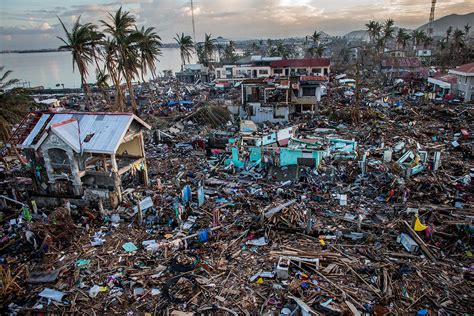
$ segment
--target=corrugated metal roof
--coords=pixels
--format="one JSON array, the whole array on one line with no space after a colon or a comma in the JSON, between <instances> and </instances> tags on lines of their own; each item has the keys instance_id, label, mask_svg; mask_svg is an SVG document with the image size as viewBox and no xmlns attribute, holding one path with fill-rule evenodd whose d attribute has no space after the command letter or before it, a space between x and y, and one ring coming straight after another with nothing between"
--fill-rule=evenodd
<instances>
[{"instance_id":1,"label":"corrugated metal roof","mask_svg":"<svg viewBox=\"0 0 474 316\"><path fill-rule=\"evenodd\" d=\"M421 66L421 62L419 58L415 57L387 57L382 59L382 67L386 67L407 68L414 68L419 67Z\"/></svg>"},{"instance_id":2,"label":"corrugated metal roof","mask_svg":"<svg viewBox=\"0 0 474 316\"><path fill-rule=\"evenodd\" d=\"M454 69L453 68L450 72L452 71L466 73L473 74L474 72L474 63L467 63L469 64L464 64L459 66Z\"/></svg>"},{"instance_id":3,"label":"corrugated metal roof","mask_svg":"<svg viewBox=\"0 0 474 316\"><path fill-rule=\"evenodd\" d=\"M22 144L24 146L28 146L32 145L33 140L41 130L48 116L53 114L53 117L48 124L48 128L56 124L60 127L62 122L72 119L76 119L79 125L81 145L83 152L114 154L126 133L130 125L134 119L148 129L149 126L131 113L114 113L110 114L104 113L84 113L61 113L43 114L43 115ZM57 128L62 137L70 138L77 134L72 133L70 129L76 126L71 124L72 121L62 125L69 125ZM77 141L71 139L68 143L77 144Z\"/></svg>"}]
</instances>

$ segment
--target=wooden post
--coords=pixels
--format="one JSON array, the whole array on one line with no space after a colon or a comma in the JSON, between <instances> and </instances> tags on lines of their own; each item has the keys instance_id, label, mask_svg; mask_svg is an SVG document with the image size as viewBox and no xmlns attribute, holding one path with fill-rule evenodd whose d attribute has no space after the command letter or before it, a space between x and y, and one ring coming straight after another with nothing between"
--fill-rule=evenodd
<instances>
[{"instance_id":1,"label":"wooden post","mask_svg":"<svg viewBox=\"0 0 474 316\"><path fill-rule=\"evenodd\" d=\"M144 185L147 186L149 185L149 181L147 165L146 158L144 143L143 137L143 133L141 131L139 136L140 140L140 144L142 152L143 166L143 177Z\"/></svg>"}]
</instances>

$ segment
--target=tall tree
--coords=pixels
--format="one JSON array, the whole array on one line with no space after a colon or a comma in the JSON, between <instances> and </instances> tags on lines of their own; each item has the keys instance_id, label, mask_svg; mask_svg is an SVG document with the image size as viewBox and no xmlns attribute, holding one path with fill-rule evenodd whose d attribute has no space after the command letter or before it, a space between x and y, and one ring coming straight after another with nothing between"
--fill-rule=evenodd
<instances>
[{"instance_id":1,"label":"tall tree","mask_svg":"<svg viewBox=\"0 0 474 316\"><path fill-rule=\"evenodd\" d=\"M109 74L106 73L106 68L102 69L98 68L97 70L96 68L96 83L97 87L101 90L102 94L108 105L111 105L111 101L109 91L109 86L108 82L110 78Z\"/></svg>"},{"instance_id":2,"label":"tall tree","mask_svg":"<svg viewBox=\"0 0 474 316\"><path fill-rule=\"evenodd\" d=\"M451 27L450 25L446 31L446 35L445 40L446 38L446 43L448 43L450 38L453 31L452 25Z\"/></svg>"},{"instance_id":3,"label":"tall tree","mask_svg":"<svg viewBox=\"0 0 474 316\"><path fill-rule=\"evenodd\" d=\"M321 43L320 42L322 36L322 32L318 32L315 30L312 35L307 36L307 40L308 38L311 42L313 47L317 46Z\"/></svg>"},{"instance_id":4,"label":"tall tree","mask_svg":"<svg viewBox=\"0 0 474 316\"><path fill-rule=\"evenodd\" d=\"M138 47L135 45L135 41L139 40L139 36L138 33L134 32L135 22L135 17L127 11L123 11L121 6L114 14L110 13L108 15L110 22L101 20L101 22L104 27L104 32L111 36L117 49L117 57L119 70L121 71L124 76L128 89L133 112L137 114L138 112L138 107L135 99L135 95L132 83L133 78L137 76L139 67L140 67Z\"/></svg>"},{"instance_id":5,"label":"tall tree","mask_svg":"<svg viewBox=\"0 0 474 316\"><path fill-rule=\"evenodd\" d=\"M86 81L86 77L88 76L88 65L92 62L95 55L94 47L95 35L95 29L97 28L90 23L82 24L80 22L80 16L78 16L70 31L67 29L62 20L58 17L61 25L65 33L65 38L57 37L65 44L59 48L62 49L69 49L72 53L72 60L73 72L77 66L80 75L82 87L84 90L87 102L91 108L94 106L90 89Z\"/></svg>"},{"instance_id":6,"label":"tall tree","mask_svg":"<svg viewBox=\"0 0 474 316\"><path fill-rule=\"evenodd\" d=\"M117 47L112 39L108 39L103 42L103 47L102 56L106 69L112 80L114 84L115 88L115 110L120 111L124 111L124 94L121 85L122 78L120 70L118 68L119 61L118 60Z\"/></svg>"},{"instance_id":7,"label":"tall tree","mask_svg":"<svg viewBox=\"0 0 474 316\"><path fill-rule=\"evenodd\" d=\"M395 33L394 25L394 21L393 19L389 19L385 21L383 25L382 36L384 40L384 44L388 43L386 42L388 41L394 37L394 31Z\"/></svg>"},{"instance_id":8,"label":"tall tree","mask_svg":"<svg viewBox=\"0 0 474 316\"><path fill-rule=\"evenodd\" d=\"M209 62L207 56L205 52L203 43L197 43L195 46L196 51L196 55L199 63L207 67L209 66Z\"/></svg>"},{"instance_id":9,"label":"tall tree","mask_svg":"<svg viewBox=\"0 0 474 316\"><path fill-rule=\"evenodd\" d=\"M224 56L223 61L227 63L233 63L235 62L237 58L235 54L235 44L232 40L231 42L230 40L229 45L226 46L224 50Z\"/></svg>"},{"instance_id":10,"label":"tall tree","mask_svg":"<svg viewBox=\"0 0 474 316\"><path fill-rule=\"evenodd\" d=\"M406 46L411 37L410 36L404 29L400 28L399 27L398 32L396 35L396 41L397 47L399 50L400 46L404 51L406 48Z\"/></svg>"},{"instance_id":11,"label":"tall tree","mask_svg":"<svg viewBox=\"0 0 474 316\"><path fill-rule=\"evenodd\" d=\"M379 22L373 21L369 21L366 25L368 35L371 43L376 43L379 39L381 36L382 26Z\"/></svg>"},{"instance_id":12,"label":"tall tree","mask_svg":"<svg viewBox=\"0 0 474 316\"><path fill-rule=\"evenodd\" d=\"M469 35L471 27L469 24L467 24L464 27L465 39L466 43L469 39Z\"/></svg>"},{"instance_id":13,"label":"tall tree","mask_svg":"<svg viewBox=\"0 0 474 316\"><path fill-rule=\"evenodd\" d=\"M417 50L421 43L422 44L424 42L426 37L427 37L426 33L422 30L414 30L411 35L412 41L413 39L414 49Z\"/></svg>"},{"instance_id":14,"label":"tall tree","mask_svg":"<svg viewBox=\"0 0 474 316\"><path fill-rule=\"evenodd\" d=\"M194 44L192 37L183 33L180 34L182 35L176 34L177 35L173 38L177 43L179 45L181 61L182 62L181 66L181 70L182 72L185 64L190 62L190 59L194 50L195 49Z\"/></svg>"},{"instance_id":15,"label":"tall tree","mask_svg":"<svg viewBox=\"0 0 474 316\"><path fill-rule=\"evenodd\" d=\"M5 67L0 65L0 140L5 142L10 138L11 134L12 125L20 122L28 110L28 104L31 102L25 94L23 89L15 88L15 86L20 80L9 78L12 72L11 70L4 71Z\"/></svg>"},{"instance_id":16,"label":"tall tree","mask_svg":"<svg viewBox=\"0 0 474 316\"><path fill-rule=\"evenodd\" d=\"M213 59L213 55L215 50L216 50L216 46L215 43L216 41L213 37L212 39L212 34L209 34L205 33L205 39L203 43L203 49L207 59L209 67L210 66Z\"/></svg>"},{"instance_id":17,"label":"tall tree","mask_svg":"<svg viewBox=\"0 0 474 316\"><path fill-rule=\"evenodd\" d=\"M153 77L155 77L156 71L155 72L156 67L155 62L158 61L158 56L162 56L161 49L162 44L160 36L154 31L155 29L154 27L150 27L146 28L142 25L141 29L136 29L137 46L140 53L140 66L142 81L146 82L144 77L148 72L149 70Z\"/></svg>"}]
</instances>

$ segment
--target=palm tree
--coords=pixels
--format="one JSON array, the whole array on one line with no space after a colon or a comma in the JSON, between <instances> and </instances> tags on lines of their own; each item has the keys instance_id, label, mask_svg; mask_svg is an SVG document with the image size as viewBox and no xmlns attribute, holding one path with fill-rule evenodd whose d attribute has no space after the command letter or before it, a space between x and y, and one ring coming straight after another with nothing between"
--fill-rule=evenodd
<instances>
[{"instance_id":1,"label":"palm tree","mask_svg":"<svg viewBox=\"0 0 474 316\"><path fill-rule=\"evenodd\" d=\"M464 26L465 40L468 41L469 37L469 35L471 27L469 24L467 24Z\"/></svg>"},{"instance_id":2,"label":"palm tree","mask_svg":"<svg viewBox=\"0 0 474 316\"><path fill-rule=\"evenodd\" d=\"M212 34L209 34L205 33L205 39L203 43L203 48L209 65L213 58L214 51L216 50L215 39L212 38Z\"/></svg>"},{"instance_id":3,"label":"palm tree","mask_svg":"<svg viewBox=\"0 0 474 316\"><path fill-rule=\"evenodd\" d=\"M385 47L387 42L388 41L393 38L395 30L393 26L394 26L394 20L392 19L387 19L383 25L382 30L383 45L385 49Z\"/></svg>"},{"instance_id":4,"label":"palm tree","mask_svg":"<svg viewBox=\"0 0 474 316\"><path fill-rule=\"evenodd\" d=\"M400 28L396 36L396 40L397 48L402 47L403 50L405 50L407 43L411 37L410 36L404 29Z\"/></svg>"},{"instance_id":5,"label":"palm tree","mask_svg":"<svg viewBox=\"0 0 474 316\"><path fill-rule=\"evenodd\" d=\"M106 73L106 70L104 66L104 69L99 69L101 68L96 69L96 83L97 87L101 90L102 94L108 105L110 105L111 101L109 91L109 86L108 82L110 79L110 75Z\"/></svg>"},{"instance_id":6,"label":"palm tree","mask_svg":"<svg viewBox=\"0 0 474 316\"><path fill-rule=\"evenodd\" d=\"M276 52L278 52L278 55L282 57L283 59L287 59L291 54L290 50L289 50L287 45L283 44L283 42L282 41L278 41L276 47Z\"/></svg>"},{"instance_id":7,"label":"palm tree","mask_svg":"<svg viewBox=\"0 0 474 316\"><path fill-rule=\"evenodd\" d=\"M18 80L20 79L8 79L7 81L8 76L13 72L10 70L6 70L0 77L0 94L6 93L5 92L5 90L7 90L11 88L20 81ZM5 66L0 66L0 72L2 72L4 70Z\"/></svg>"},{"instance_id":8,"label":"palm tree","mask_svg":"<svg viewBox=\"0 0 474 316\"><path fill-rule=\"evenodd\" d=\"M83 88L90 107L93 107L92 96L89 87L86 82L86 78L88 75L88 66L92 61L92 59L95 54L93 44L96 39L95 34L95 26L89 23L84 24L80 24L80 17L79 15L70 32L65 26L61 19L58 17L66 36L65 38L57 37L65 44L58 49L70 49L72 53L73 72L75 69L76 65L81 78L82 89Z\"/></svg>"},{"instance_id":9,"label":"palm tree","mask_svg":"<svg viewBox=\"0 0 474 316\"><path fill-rule=\"evenodd\" d=\"M319 44L315 49L315 54L317 57L321 57L323 56L325 49L326 51L326 46L322 44Z\"/></svg>"},{"instance_id":10,"label":"palm tree","mask_svg":"<svg viewBox=\"0 0 474 316\"><path fill-rule=\"evenodd\" d=\"M207 56L204 50L204 46L203 43L199 43L195 45L195 46L197 58L199 63L204 65L204 66L208 67L209 63Z\"/></svg>"},{"instance_id":11,"label":"palm tree","mask_svg":"<svg viewBox=\"0 0 474 316\"><path fill-rule=\"evenodd\" d=\"M231 40L224 50L224 61L229 63L233 63L236 61L235 48L235 43L232 41Z\"/></svg>"},{"instance_id":12,"label":"palm tree","mask_svg":"<svg viewBox=\"0 0 474 316\"><path fill-rule=\"evenodd\" d=\"M453 31L452 25L451 27L450 25L446 31L446 43L448 43L450 38Z\"/></svg>"},{"instance_id":13,"label":"palm tree","mask_svg":"<svg viewBox=\"0 0 474 316\"><path fill-rule=\"evenodd\" d=\"M315 30L313 34L308 36L307 35L307 39L311 40L312 42L312 46L316 46L319 45L320 39L321 41L322 32L318 32Z\"/></svg>"},{"instance_id":14,"label":"palm tree","mask_svg":"<svg viewBox=\"0 0 474 316\"><path fill-rule=\"evenodd\" d=\"M457 52L459 56L461 52L460 50L464 47L464 32L461 30L457 28L456 28L453 33L453 44L454 52Z\"/></svg>"},{"instance_id":15,"label":"palm tree","mask_svg":"<svg viewBox=\"0 0 474 316\"><path fill-rule=\"evenodd\" d=\"M259 49L260 48L258 44L254 41L255 42L252 42L251 48L251 52L254 53L256 53Z\"/></svg>"},{"instance_id":16,"label":"palm tree","mask_svg":"<svg viewBox=\"0 0 474 316\"><path fill-rule=\"evenodd\" d=\"M373 21L368 21L370 22L366 24L367 30L367 34L368 32L370 42L372 43L380 38L382 27L382 26L379 22Z\"/></svg>"},{"instance_id":17,"label":"palm tree","mask_svg":"<svg viewBox=\"0 0 474 316\"><path fill-rule=\"evenodd\" d=\"M412 41L413 39L414 48L416 51L420 44L424 42L425 38L427 37L426 33L422 30L414 30L411 35Z\"/></svg>"},{"instance_id":18,"label":"palm tree","mask_svg":"<svg viewBox=\"0 0 474 316\"><path fill-rule=\"evenodd\" d=\"M110 34L117 49L116 53L117 55L118 67L125 78L130 97L133 112L137 113L138 109L132 84L133 78L137 76L140 65L138 47L133 44L141 38L138 33L134 32L135 20L134 16L127 11L122 11L121 6L114 14L108 13L110 23L103 20L100 21L104 27L104 32Z\"/></svg>"},{"instance_id":19,"label":"palm tree","mask_svg":"<svg viewBox=\"0 0 474 316\"><path fill-rule=\"evenodd\" d=\"M157 61L158 56L162 56L161 49L162 44L160 36L158 36L156 32L154 27L150 27L146 28L142 26L141 30L136 28L137 44L140 54L140 65L142 81L146 82L144 77L147 73L149 69L153 77L155 76L155 61Z\"/></svg>"},{"instance_id":20,"label":"palm tree","mask_svg":"<svg viewBox=\"0 0 474 316\"><path fill-rule=\"evenodd\" d=\"M121 73L118 67L118 62L117 47L113 40L108 39L103 42L103 46L102 57L104 61L107 71L114 84L115 88L115 110L120 111L124 111L124 95L121 86Z\"/></svg>"},{"instance_id":21,"label":"palm tree","mask_svg":"<svg viewBox=\"0 0 474 316\"><path fill-rule=\"evenodd\" d=\"M180 51L180 55L182 63L181 66L181 71L183 71L183 68L186 63L186 60L189 64L193 51L195 50L194 45L194 43L192 37L188 35L184 35L184 33L180 34L182 35L177 34L174 38L174 40L178 43Z\"/></svg>"},{"instance_id":22,"label":"palm tree","mask_svg":"<svg viewBox=\"0 0 474 316\"><path fill-rule=\"evenodd\" d=\"M322 44L320 44L314 47L308 47L306 51L306 56L309 57L322 57L326 48L326 46Z\"/></svg>"},{"instance_id":23,"label":"palm tree","mask_svg":"<svg viewBox=\"0 0 474 316\"><path fill-rule=\"evenodd\" d=\"M28 111L27 104L30 102L26 96L22 93L22 89L15 89L14 85L18 83L19 79L8 79L12 72L11 70L7 70L2 74L0 74L0 140L5 142L10 138L12 125L21 121L21 120ZM4 71L5 67L0 65L0 73Z\"/></svg>"}]
</instances>

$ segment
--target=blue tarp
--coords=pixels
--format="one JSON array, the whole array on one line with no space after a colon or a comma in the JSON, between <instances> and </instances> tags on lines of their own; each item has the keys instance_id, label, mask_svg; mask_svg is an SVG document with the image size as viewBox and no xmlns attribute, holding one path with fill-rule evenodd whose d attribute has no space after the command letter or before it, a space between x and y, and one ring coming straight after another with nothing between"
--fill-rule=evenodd
<instances>
[{"instance_id":1,"label":"blue tarp","mask_svg":"<svg viewBox=\"0 0 474 316\"><path fill-rule=\"evenodd\" d=\"M169 101L168 104L170 106L179 104L180 105L192 105L193 103L192 101L180 100L178 101Z\"/></svg>"}]
</instances>

